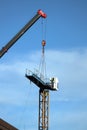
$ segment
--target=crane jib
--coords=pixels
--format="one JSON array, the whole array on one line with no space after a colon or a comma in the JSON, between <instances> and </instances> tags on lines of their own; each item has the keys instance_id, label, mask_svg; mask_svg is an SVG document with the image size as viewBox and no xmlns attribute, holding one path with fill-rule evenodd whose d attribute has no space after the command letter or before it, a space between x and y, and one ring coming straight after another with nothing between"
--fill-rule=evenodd
<instances>
[{"instance_id":1,"label":"crane jib","mask_svg":"<svg viewBox=\"0 0 87 130\"><path fill-rule=\"evenodd\" d=\"M0 59L8 50L9 49L10 49L21 36L34 24L40 17L46 18L46 14L41 10L38 10L37 14L22 28L9 42L0 50Z\"/></svg>"}]
</instances>

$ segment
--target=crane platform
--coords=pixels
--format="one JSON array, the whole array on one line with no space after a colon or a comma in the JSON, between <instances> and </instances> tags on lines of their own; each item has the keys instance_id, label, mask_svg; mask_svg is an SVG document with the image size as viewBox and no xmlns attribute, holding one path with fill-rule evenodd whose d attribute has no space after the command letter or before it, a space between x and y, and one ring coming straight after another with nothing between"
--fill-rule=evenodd
<instances>
[{"instance_id":1,"label":"crane platform","mask_svg":"<svg viewBox=\"0 0 87 130\"><path fill-rule=\"evenodd\" d=\"M39 73L35 73L29 70L28 70L25 75L26 77L27 78L31 81L37 86L41 89L44 90L45 89L49 90L53 90L53 91L57 90L57 86L56 88L53 81L52 83L52 80L48 79L50 80L46 79L43 79L40 75Z\"/></svg>"}]
</instances>

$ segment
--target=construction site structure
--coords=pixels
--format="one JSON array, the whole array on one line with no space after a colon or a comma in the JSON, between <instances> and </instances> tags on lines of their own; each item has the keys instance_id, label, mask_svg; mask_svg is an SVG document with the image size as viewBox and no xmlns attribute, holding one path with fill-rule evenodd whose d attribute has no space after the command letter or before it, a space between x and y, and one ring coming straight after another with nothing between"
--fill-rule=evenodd
<instances>
[{"instance_id":1,"label":"construction site structure","mask_svg":"<svg viewBox=\"0 0 87 130\"><path fill-rule=\"evenodd\" d=\"M32 72L28 70L27 71L25 75L26 77L27 78L39 87L39 113L38 126L38 130L48 130L49 122L49 90L56 91L58 90L58 84L59 82L57 78L55 77L53 77L49 79L45 77L44 72L44 53L45 49L44 48L46 43L44 39L42 42L42 65L41 72L37 71L36 72ZM36 15L20 30L7 44L3 47L2 48L0 51L0 58L10 49L23 34L37 21L40 17L45 18L48 16L41 10L38 10Z\"/></svg>"},{"instance_id":2,"label":"construction site structure","mask_svg":"<svg viewBox=\"0 0 87 130\"><path fill-rule=\"evenodd\" d=\"M56 91L58 90L58 86L59 82L57 78L55 77L50 78L50 79L45 77L44 70L45 69L44 66L45 60L44 62L45 57L44 59L44 54L45 50L44 49L46 43L43 39L42 44L42 64L41 68L42 66L41 71L43 72L40 72L37 70L33 72L29 70L27 70L25 75L26 77L27 78L32 82L38 87L39 87L39 111L38 126L38 130L48 130L49 126L49 90Z\"/></svg>"}]
</instances>

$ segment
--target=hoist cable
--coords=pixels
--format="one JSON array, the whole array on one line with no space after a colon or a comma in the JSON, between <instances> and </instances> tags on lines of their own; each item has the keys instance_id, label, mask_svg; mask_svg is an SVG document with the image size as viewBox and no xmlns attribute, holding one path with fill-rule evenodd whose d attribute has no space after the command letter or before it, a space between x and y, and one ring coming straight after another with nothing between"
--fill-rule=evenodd
<instances>
[{"instance_id":1,"label":"hoist cable","mask_svg":"<svg viewBox=\"0 0 87 130\"><path fill-rule=\"evenodd\" d=\"M47 19L43 20L43 18L41 19L42 21L41 20L42 28L42 40L46 40L46 37L47 33L46 35L47 31L47 26L46 28L47 24Z\"/></svg>"},{"instance_id":2,"label":"hoist cable","mask_svg":"<svg viewBox=\"0 0 87 130\"><path fill-rule=\"evenodd\" d=\"M46 66L45 55L45 51L46 37L46 20L44 23L43 18L41 22L42 26L42 54L39 67L39 70L43 77L46 78Z\"/></svg>"}]
</instances>

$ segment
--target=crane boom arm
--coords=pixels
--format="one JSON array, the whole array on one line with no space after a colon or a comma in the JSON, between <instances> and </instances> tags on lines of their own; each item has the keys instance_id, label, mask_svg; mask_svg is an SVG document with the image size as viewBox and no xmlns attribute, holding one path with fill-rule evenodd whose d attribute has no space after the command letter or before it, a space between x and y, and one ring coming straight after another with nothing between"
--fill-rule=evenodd
<instances>
[{"instance_id":1,"label":"crane boom arm","mask_svg":"<svg viewBox=\"0 0 87 130\"><path fill-rule=\"evenodd\" d=\"M21 36L34 24L40 17L46 18L46 14L41 10L38 10L37 14L22 28L9 42L0 50L0 59L8 50L9 49L10 49Z\"/></svg>"}]
</instances>

